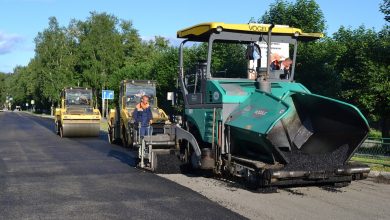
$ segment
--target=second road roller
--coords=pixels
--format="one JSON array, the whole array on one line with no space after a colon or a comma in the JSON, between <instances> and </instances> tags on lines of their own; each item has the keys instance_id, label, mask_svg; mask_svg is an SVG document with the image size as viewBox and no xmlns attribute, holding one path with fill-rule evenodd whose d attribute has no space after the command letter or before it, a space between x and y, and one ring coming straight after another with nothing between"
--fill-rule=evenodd
<instances>
[{"instance_id":1,"label":"second road roller","mask_svg":"<svg viewBox=\"0 0 390 220\"><path fill-rule=\"evenodd\" d=\"M60 107L55 109L55 132L62 137L84 137L99 136L100 126L100 119L101 121L100 111L96 108L93 107L92 97L92 90L87 88L74 88L70 87L62 90L61 94L61 98Z\"/></svg>"}]
</instances>

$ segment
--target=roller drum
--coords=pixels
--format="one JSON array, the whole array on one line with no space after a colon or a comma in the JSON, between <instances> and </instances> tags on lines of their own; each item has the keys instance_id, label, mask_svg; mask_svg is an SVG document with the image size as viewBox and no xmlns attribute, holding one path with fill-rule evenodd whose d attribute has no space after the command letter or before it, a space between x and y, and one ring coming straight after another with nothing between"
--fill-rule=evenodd
<instances>
[{"instance_id":1,"label":"roller drum","mask_svg":"<svg viewBox=\"0 0 390 220\"><path fill-rule=\"evenodd\" d=\"M73 123L65 122L62 126L62 136L65 137L95 137L99 136L100 127L100 123L98 122L90 122L88 121L86 122L82 121L84 122Z\"/></svg>"}]
</instances>

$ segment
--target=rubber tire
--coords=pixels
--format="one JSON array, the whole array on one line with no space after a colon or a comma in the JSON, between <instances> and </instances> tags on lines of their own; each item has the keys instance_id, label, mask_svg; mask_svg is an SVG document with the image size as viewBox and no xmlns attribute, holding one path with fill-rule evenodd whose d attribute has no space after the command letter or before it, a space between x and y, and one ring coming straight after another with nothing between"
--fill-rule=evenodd
<instances>
[{"instance_id":1,"label":"rubber tire","mask_svg":"<svg viewBox=\"0 0 390 220\"><path fill-rule=\"evenodd\" d=\"M64 137L63 134L63 128L61 125L60 127L59 131L60 129L59 134L62 139Z\"/></svg>"},{"instance_id":2,"label":"rubber tire","mask_svg":"<svg viewBox=\"0 0 390 220\"><path fill-rule=\"evenodd\" d=\"M58 135L59 135L60 131L59 133L59 129L58 122L56 122L55 125L55 134Z\"/></svg>"},{"instance_id":3,"label":"rubber tire","mask_svg":"<svg viewBox=\"0 0 390 220\"><path fill-rule=\"evenodd\" d=\"M126 148L132 148L133 146L133 142L131 141L130 143L129 138L127 135L127 133L125 127L122 127L122 136L121 134L122 138L121 136L122 142L122 146Z\"/></svg>"},{"instance_id":4,"label":"rubber tire","mask_svg":"<svg viewBox=\"0 0 390 220\"><path fill-rule=\"evenodd\" d=\"M113 136L114 131L112 130L115 128L108 128L108 133L107 134L109 143L112 144L114 144L113 137Z\"/></svg>"}]
</instances>

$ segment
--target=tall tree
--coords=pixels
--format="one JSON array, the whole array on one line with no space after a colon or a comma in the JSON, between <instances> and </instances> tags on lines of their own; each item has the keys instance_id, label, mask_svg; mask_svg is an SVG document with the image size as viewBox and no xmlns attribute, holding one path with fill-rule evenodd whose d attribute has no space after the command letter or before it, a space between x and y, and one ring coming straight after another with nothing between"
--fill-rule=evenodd
<instances>
[{"instance_id":1,"label":"tall tree","mask_svg":"<svg viewBox=\"0 0 390 220\"><path fill-rule=\"evenodd\" d=\"M343 46L343 52L340 57L336 67L338 72L341 73L342 85L341 97L359 106L372 120L376 121L380 120L382 128L382 137L390 137L390 62L388 58L390 47L390 39L389 35L385 36L372 30L364 28L363 26L355 30L347 29L341 27L333 38ZM387 55L382 54L387 52Z\"/></svg>"},{"instance_id":2,"label":"tall tree","mask_svg":"<svg viewBox=\"0 0 390 220\"><path fill-rule=\"evenodd\" d=\"M42 32L38 33L38 35L35 39L36 48L35 49L35 56L31 69L34 69L34 73L38 75L35 78L37 85L37 89L41 96L43 102L49 102L52 106L59 101L60 95L59 97L60 92L65 86L74 85L75 83L73 79L75 61L73 56L74 50L71 44L71 39L69 39L65 28L60 27L55 17L49 17L49 27Z\"/></svg>"},{"instance_id":3,"label":"tall tree","mask_svg":"<svg viewBox=\"0 0 390 220\"><path fill-rule=\"evenodd\" d=\"M390 22L390 0L383 0L383 1L380 5L380 11L385 15L384 19L388 22Z\"/></svg>"},{"instance_id":4,"label":"tall tree","mask_svg":"<svg viewBox=\"0 0 390 220\"><path fill-rule=\"evenodd\" d=\"M6 77L7 75L4 73L0 72L0 109L2 109L5 103L6 97L5 83Z\"/></svg>"},{"instance_id":5,"label":"tall tree","mask_svg":"<svg viewBox=\"0 0 390 220\"><path fill-rule=\"evenodd\" d=\"M325 21L323 13L319 6L315 0L297 0L294 4L285 0L276 0L276 2L270 5L270 8L259 20L260 23L271 23L288 25L294 27L300 28L306 32L325 32Z\"/></svg>"},{"instance_id":6,"label":"tall tree","mask_svg":"<svg viewBox=\"0 0 390 220\"><path fill-rule=\"evenodd\" d=\"M100 13L92 12L90 17L85 22L81 21L77 22L78 34L79 32L78 38L80 53L80 69L83 75L83 79L85 80L85 85L93 88L95 92L95 96L99 98L100 91L106 87L107 79L124 64L124 51L122 45L122 37L118 29L119 21L115 16L104 13Z\"/></svg>"}]
</instances>

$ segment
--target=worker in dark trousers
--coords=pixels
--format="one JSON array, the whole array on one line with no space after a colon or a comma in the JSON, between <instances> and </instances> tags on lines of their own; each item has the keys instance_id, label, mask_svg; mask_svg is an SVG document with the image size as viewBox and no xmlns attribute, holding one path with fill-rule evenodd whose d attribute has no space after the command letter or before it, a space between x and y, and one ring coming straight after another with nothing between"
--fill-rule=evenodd
<instances>
[{"instance_id":1,"label":"worker in dark trousers","mask_svg":"<svg viewBox=\"0 0 390 220\"><path fill-rule=\"evenodd\" d=\"M147 135L148 135L149 129L151 128L150 126L152 123L152 112L149 103L149 97L145 95L141 97L141 103L137 104L135 109L133 113L133 118L136 125L140 125L141 126L139 130L140 132L140 136L143 137Z\"/></svg>"}]
</instances>

